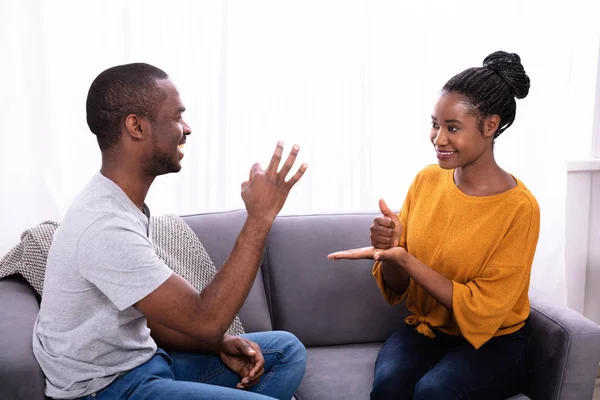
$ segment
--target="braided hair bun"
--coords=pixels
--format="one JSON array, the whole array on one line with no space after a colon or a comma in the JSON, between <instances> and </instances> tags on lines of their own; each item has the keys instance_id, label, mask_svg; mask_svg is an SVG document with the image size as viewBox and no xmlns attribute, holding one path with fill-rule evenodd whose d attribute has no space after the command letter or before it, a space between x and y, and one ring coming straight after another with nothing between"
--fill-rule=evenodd
<instances>
[{"instance_id":1,"label":"braided hair bun","mask_svg":"<svg viewBox=\"0 0 600 400\"><path fill-rule=\"evenodd\" d=\"M502 51L496 51L485 58L483 62L483 67L491 69L503 78L513 90L514 96L518 99L522 99L526 97L529 91L530 85L530 80L524 69L519 56L515 53L509 53Z\"/></svg>"}]
</instances>

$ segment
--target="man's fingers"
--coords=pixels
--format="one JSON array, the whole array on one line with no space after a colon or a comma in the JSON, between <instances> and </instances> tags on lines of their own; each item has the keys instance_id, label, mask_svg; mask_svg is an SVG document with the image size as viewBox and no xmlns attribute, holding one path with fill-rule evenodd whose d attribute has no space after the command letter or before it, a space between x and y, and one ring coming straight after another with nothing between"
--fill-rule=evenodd
<instances>
[{"instance_id":1,"label":"man's fingers","mask_svg":"<svg viewBox=\"0 0 600 400\"><path fill-rule=\"evenodd\" d=\"M287 184L290 189L298 182L305 172L307 168L307 164L303 163L298 170L287 183Z\"/></svg>"},{"instance_id":2,"label":"man's fingers","mask_svg":"<svg viewBox=\"0 0 600 400\"><path fill-rule=\"evenodd\" d=\"M260 379L264 374L264 368L262 368L254 377L249 379L247 384L245 384L245 387L249 388L255 386L258 382L259 384Z\"/></svg>"},{"instance_id":3,"label":"man's fingers","mask_svg":"<svg viewBox=\"0 0 600 400\"><path fill-rule=\"evenodd\" d=\"M249 375L250 379L254 379L259 373L261 370L265 371L263 369L265 364L265 360L260 352L257 352L255 359L254 367L252 369L249 373Z\"/></svg>"},{"instance_id":4,"label":"man's fingers","mask_svg":"<svg viewBox=\"0 0 600 400\"><path fill-rule=\"evenodd\" d=\"M390 209L387 205L385 201L382 199L380 199L379 202L379 206L380 210L383 215L392 219L392 220L397 218L397 215L392 211Z\"/></svg>"},{"instance_id":5,"label":"man's fingers","mask_svg":"<svg viewBox=\"0 0 600 400\"><path fill-rule=\"evenodd\" d=\"M292 167L295 161L300 148L299 145L295 144L294 145L281 169L279 172L281 178L284 180L287 175Z\"/></svg>"},{"instance_id":6,"label":"man's fingers","mask_svg":"<svg viewBox=\"0 0 600 400\"><path fill-rule=\"evenodd\" d=\"M249 345L246 341L242 341L244 342L239 346L239 348L244 354L248 356L253 357L256 355L256 350Z\"/></svg>"},{"instance_id":7,"label":"man's fingers","mask_svg":"<svg viewBox=\"0 0 600 400\"><path fill-rule=\"evenodd\" d=\"M274 176L277 172L279 165L280 164L283 152L283 141L278 141L274 152L270 162L266 170L264 171L270 176Z\"/></svg>"},{"instance_id":8,"label":"man's fingers","mask_svg":"<svg viewBox=\"0 0 600 400\"><path fill-rule=\"evenodd\" d=\"M334 260L341 259L372 259L374 254L374 248L370 246L368 247L335 252L328 255L327 258Z\"/></svg>"},{"instance_id":9,"label":"man's fingers","mask_svg":"<svg viewBox=\"0 0 600 400\"><path fill-rule=\"evenodd\" d=\"M249 181L257 174L263 171L260 163L255 163L251 168L249 176Z\"/></svg>"}]
</instances>

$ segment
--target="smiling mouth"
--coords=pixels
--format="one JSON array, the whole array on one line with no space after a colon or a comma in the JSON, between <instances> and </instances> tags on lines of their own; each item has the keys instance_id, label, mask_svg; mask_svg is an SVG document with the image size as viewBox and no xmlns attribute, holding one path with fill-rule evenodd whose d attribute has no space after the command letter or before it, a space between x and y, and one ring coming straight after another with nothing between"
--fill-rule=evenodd
<instances>
[{"instance_id":1,"label":"smiling mouth","mask_svg":"<svg viewBox=\"0 0 600 400\"><path fill-rule=\"evenodd\" d=\"M177 147L179 151L182 151L184 146L184 143L180 143Z\"/></svg>"},{"instance_id":2,"label":"smiling mouth","mask_svg":"<svg viewBox=\"0 0 600 400\"><path fill-rule=\"evenodd\" d=\"M437 154L442 155L451 155L457 152L457 151L446 152L444 151L436 150Z\"/></svg>"}]
</instances>

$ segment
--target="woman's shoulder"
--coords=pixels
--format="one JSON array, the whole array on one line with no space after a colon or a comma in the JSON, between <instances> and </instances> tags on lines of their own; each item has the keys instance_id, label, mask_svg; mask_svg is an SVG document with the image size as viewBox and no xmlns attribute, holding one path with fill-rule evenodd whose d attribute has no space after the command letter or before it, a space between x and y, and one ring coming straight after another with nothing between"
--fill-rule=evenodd
<instances>
[{"instance_id":1,"label":"woman's shoulder","mask_svg":"<svg viewBox=\"0 0 600 400\"><path fill-rule=\"evenodd\" d=\"M519 208L523 211L531 213L538 216L540 212L540 208L536 198L523 182L513 175L513 178L517 181L517 185L511 192L515 195L507 197L514 203L512 207Z\"/></svg>"},{"instance_id":2,"label":"woman's shoulder","mask_svg":"<svg viewBox=\"0 0 600 400\"><path fill-rule=\"evenodd\" d=\"M425 167L418 172L416 178L415 176L415 181L420 181L425 182L436 181L436 182L447 177L447 175L451 171L443 169L436 164L432 164Z\"/></svg>"}]
</instances>

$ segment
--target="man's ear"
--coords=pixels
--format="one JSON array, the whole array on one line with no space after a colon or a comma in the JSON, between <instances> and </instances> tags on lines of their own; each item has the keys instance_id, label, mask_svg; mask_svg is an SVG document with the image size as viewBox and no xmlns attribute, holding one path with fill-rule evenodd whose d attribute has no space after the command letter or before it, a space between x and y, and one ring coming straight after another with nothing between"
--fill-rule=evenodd
<instances>
[{"instance_id":1,"label":"man's ear","mask_svg":"<svg viewBox=\"0 0 600 400\"><path fill-rule=\"evenodd\" d=\"M499 127L500 122L500 118L499 115L495 114L490 116L485 119L483 129L483 133L486 138L493 138L495 134Z\"/></svg>"},{"instance_id":2,"label":"man's ear","mask_svg":"<svg viewBox=\"0 0 600 400\"><path fill-rule=\"evenodd\" d=\"M135 114L131 114L126 117L125 122L125 127L127 132L133 140L143 140L147 134L147 128L146 121L142 118Z\"/></svg>"}]
</instances>

